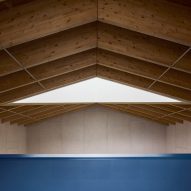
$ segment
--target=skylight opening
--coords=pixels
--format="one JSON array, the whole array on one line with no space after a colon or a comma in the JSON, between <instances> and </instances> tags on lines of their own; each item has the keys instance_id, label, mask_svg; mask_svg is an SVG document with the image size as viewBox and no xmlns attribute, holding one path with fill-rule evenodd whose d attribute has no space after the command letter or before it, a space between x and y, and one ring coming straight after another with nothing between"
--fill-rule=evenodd
<instances>
[{"instance_id":1,"label":"skylight opening","mask_svg":"<svg viewBox=\"0 0 191 191\"><path fill-rule=\"evenodd\" d=\"M91 79L87 80L74 84L53 90L34 96L14 102L15 103L32 103L30 104L39 103L94 103L131 103L138 102L149 103L153 102L157 103L176 102L180 102L180 101L153 93L143 90L125 85L96 77Z\"/></svg>"}]
</instances>

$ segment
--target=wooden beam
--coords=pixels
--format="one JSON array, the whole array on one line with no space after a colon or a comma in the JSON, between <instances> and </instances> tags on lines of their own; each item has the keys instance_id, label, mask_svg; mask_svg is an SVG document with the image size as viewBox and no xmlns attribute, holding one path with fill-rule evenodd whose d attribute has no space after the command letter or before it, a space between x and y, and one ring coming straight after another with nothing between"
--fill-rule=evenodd
<instances>
[{"instance_id":1,"label":"wooden beam","mask_svg":"<svg viewBox=\"0 0 191 191\"><path fill-rule=\"evenodd\" d=\"M129 105L127 106L123 104L120 104L119 106L125 109L127 108L128 109L138 112L144 113L144 114L152 116L153 118L158 120L163 119L165 118L159 118L159 115L160 117L158 110L157 112L152 110L149 110L147 107L147 105L142 106L135 104ZM175 124L177 122L181 122L183 121L179 120L169 117L166 117L165 120L169 122L167 123Z\"/></svg>"},{"instance_id":2,"label":"wooden beam","mask_svg":"<svg viewBox=\"0 0 191 191\"><path fill-rule=\"evenodd\" d=\"M182 111L178 114L181 114L185 116L191 116L191 110L185 110L183 111Z\"/></svg>"},{"instance_id":3,"label":"wooden beam","mask_svg":"<svg viewBox=\"0 0 191 191\"><path fill-rule=\"evenodd\" d=\"M55 60L64 57L88 50L96 47L96 23L91 23L93 24L89 24L79 27L62 32L52 35L36 40L20 45L13 47L7 50L25 67L29 67L41 64Z\"/></svg>"},{"instance_id":4,"label":"wooden beam","mask_svg":"<svg viewBox=\"0 0 191 191\"><path fill-rule=\"evenodd\" d=\"M101 66L98 65L97 70L97 76L103 78L113 81L115 81L124 84L132 86L135 86L140 88L144 88L148 87L148 85L152 83L152 80L135 75L120 71L113 69L107 67Z\"/></svg>"},{"instance_id":5,"label":"wooden beam","mask_svg":"<svg viewBox=\"0 0 191 191\"><path fill-rule=\"evenodd\" d=\"M74 27L95 21L97 18L97 7L96 0L82 0L78 1L72 0L58 0L60 1L53 0L49 0L43 1L35 0L29 3L15 7L10 8L9 10L1 11L0 18L0 49L9 47L29 41L36 39Z\"/></svg>"},{"instance_id":6,"label":"wooden beam","mask_svg":"<svg viewBox=\"0 0 191 191\"><path fill-rule=\"evenodd\" d=\"M2 121L3 123L8 122L12 123L12 121L17 120L23 118L23 116L18 114L16 114L2 118ZM27 118L27 116L24 118L29 120L31 118Z\"/></svg>"},{"instance_id":7,"label":"wooden beam","mask_svg":"<svg viewBox=\"0 0 191 191\"><path fill-rule=\"evenodd\" d=\"M42 108L43 107L45 106L41 105L27 105L19 104L18 106L14 106L16 107L10 111L13 111L19 113L25 114L27 112L32 111L38 109L38 110ZM18 107L19 106L21 107Z\"/></svg>"},{"instance_id":8,"label":"wooden beam","mask_svg":"<svg viewBox=\"0 0 191 191\"><path fill-rule=\"evenodd\" d=\"M16 121L24 118L25 119L33 119L34 116L35 118L35 114L41 113L45 111L54 109L58 107L60 105L44 105L42 108L42 105L39 109L39 107L35 109L30 110L32 109L30 109L26 111L24 110L21 112L15 113L15 115L7 116L5 116L1 118L2 120L2 122L6 122L8 121L12 123L14 122L15 123Z\"/></svg>"},{"instance_id":9,"label":"wooden beam","mask_svg":"<svg viewBox=\"0 0 191 191\"><path fill-rule=\"evenodd\" d=\"M143 109L155 112L159 114L161 115L159 116L162 116L170 114L172 112L159 108L161 107L155 107L156 104L150 104L152 105L148 104L132 104L132 106L139 107ZM163 105L166 106L166 104Z\"/></svg>"},{"instance_id":10,"label":"wooden beam","mask_svg":"<svg viewBox=\"0 0 191 191\"><path fill-rule=\"evenodd\" d=\"M164 120L166 119L159 120L155 119L153 116L137 111L135 111L131 109L119 107L117 104L117 106L113 104L103 104L103 105L119 111L120 111L132 114L139 117L148 118L146 119L152 120L158 123L166 125L169 125L169 121Z\"/></svg>"},{"instance_id":11,"label":"wooden beam","mask_svg":"<svg viewBox=\"0 0 191 191\"><path fill-rule=\"evenodd\" d=\"M177 4L181 4L182 5L191 7L191 1L189 0L183 0L185 1L179 0L168 0L166 1L172 2Z\"/></svg>"},{"instance_id":12,"label":"wooden beam","mask_svg":"<svg viewBox=\"0 0 191 191\"><path fill-rule=\"evenodd\" d=\"M41 80L48 79L48 78L71 72L88 67L96 64L96 50L94 49L86 51L74 55L63 58L50 62L34 67L28 69L29 72L33 75L39 80Z\"/></svg>"},{"instance_id":13,"label":"wooden beam","mask_svg":"<svg viewBox=\"0 0 191 191\"><path fill-rule=\"evenodd\" d=\"M23 69L7 54L4 50L0 50L0 76L6 75L7 74L11 72L17 71Z\"/></svg>"},{"instance_id":14,"label":"wooden beam","mask_svg":"<svg viewBox=\"0 0 191 191\"><path fill-rule=\"evenodd\" d=\"M189 116L183 115L179 113L174 113L176 114L173 114L170 116L178 118L185 121L190 121L191 123L191 116Z\"/></svg>"},{"instance_id":15,"label":"wooden beam","mask_svg":"<svg viewBox=\"0 0 191 191\"><path fill-rule=\"evenodd\" d=\"M23 70L18 72L17 72L1 77L0 78L0 93L22 86L22 85L34 83L35 81L28 73Z\"/></svg>"},{"instance_id":16,"label":"wooden beam","mask_svg":"<svg viewBox=\"0 0 191 191\"><path fill-rule=\"evenodd\" d=\"M176 63L175 68L181 69L185 71L185 72L189 72L187 71L191 72L191 66L190 62L191 58L191 51L189 51L183 58Z\"/></svg>"},{"instance_id":17,"label":"wooden beam","mask_svg":"<svg viewBox=\"0 0 191 191\"><path fill-rule=\"evenodd\" d=\"M39 111L30 115L30 118L24 118L26 117L20 118L19 118L11 120L11 123L18 123L18 124L22 121L27 121L25 120L29 121L27 120L33 121L34 119L34 121L39 118L41 117L39 116L43 116L49 113L51 113L59 110L63 108L63 106L59 105L55 105L47 106L47 105L43 107L46 107L42 110L39 110Z\"/></svg>"},{"instance_id":18,"label":"wooden beam","mask_svg":"<svg viewBox=\"0 0 191 191\"><path fill-rule=\"evenodd\" d=\"M173 69L168 70L158 81L160 82L167 83L170 85L176 86L182 88L186 89L191 90L191 74L189 74L185 72L180 71Z\"/></svg>"},{"instance_id":19,"label":"wooden beam","mask_svg":"<svg viewBox=\"0 0 191 191\"><path fill-rule=\"evenodd\" d=\"M39 65L33 67L28 69L28 73L29 71L36 79L40 81L46 79L54 77L59 75L64 74L71 72L91 66L96 64L96 51L94 50L89 50L78 54L59 59L54 61ZM4 92L13 89L29 84L34 83L35 81L27 72L23 71L19 71L2 77L0 77L0 92Z\"/></svg>"},{"instance_id":20,"label":"wooden beam","mask_svg":"<svg viewBox=\"0 0 191 191\"><path fill-rule=\"evenodd\" d=\"M3 104L13 101L26 97L30 95L34 95L41 92L42 91L44 90L36 83L34 83L32 84L18 88L2 93L0 93L0 104Z\"/></svg>"},{"instance_id":21,"label":"wooden beam","mask_svg":"<svg viewBox=\"0 0 191 191\"><path fill-rule=\"evenodd\" d=\"M62 105L56 104L54 105L45 105L41 108L38 110L29 111L27 112L27 116L29 116L34 119L41 115L42 115L51 111L56 110L61 107L65 107L65 105Z\"/></svg>"},{"instance_id":22,"label":"wooden beam","mask_svg":"<svg viewBox=\"0 0 191 191\"><path fill-rule=\"evenodd\" d=\"M191 109L191 104L185 103L179 103L175 104L172 104L170 105L175 106L182 109Z\"/></svg>"},{"instance_id":23,"label":"wooden beam","mask_svg":"<svg viewBox=\"0 0 191 191\"><path fill-rule=\"evenodd\" d=\"M176 87L174 87L170 85L160 82L157 82L150 88L152 91L159 92L162 94L165 94L180 100L185 101L191 101L191 91L189 90L184 89Z\"/></svg>"},{"instance_id":24,"label":"wooden beam","mask_svg":"<svg viewBox=\"0 0 191 191\"><path fill-rule=\"evenodd\" d=\"M101 65L118 70L126 72L140 76L148 78L153 80L157 80L161 75L167 68L168 67L161 66L153 63L142 61L141 60L115 53L108 51L102 50L98 50L97 62L100 66ZM166 74L161 77L158 81L182 88L191 90L191 75L187 73L173 69L170 69Z\"/></svg>"},{"instance_id":25,"label":"wooden beam","mask_svg":"<svg viewBox=\"0 0 191 191\"><path fill-rule=\"evenodd\" d=\"M191 35L190 37L191 26L190 17L191 7L187 6L183 6L179 4L175 4L175 3L163 0L158 1L154 0L99 0L98 17L100 21L132 30L142 33L178 43L189 46L191 46Z\"/></svg>"},{"instance_id":26,"label":"wooden beam","mask_svg":"<svg viewBox=\"0 0 191 191\"><path fill-rule=\"evenodd\" d=\"M0 94L0 104L4 104L10 102L23 98L24 98L41 93L47 91L61 87L87 79L91 78L96 76L96 67L94 66L92 66L87 68L76 71L58 76L56 77L41 81L42 83L46 88L46 90L43 89L36 83L28 85L18 88L8 91L1 93Z\"/></svg>"},{"instance_id":27,"label":"wooden beam","mask_svg":"<svg viewBox=\"0 0 191 191\"><path fill-rule=\"evenodd\" d=\"M25 111L29 111L30 110L34 108L32 107L38 108L39 110L40 104L39 106L37 105L38 106L34 105L36 106L26 105L24 106L19 106L21 107L16 106L12 109L8 110L9 109L4 109L2 113L0 113L0 117L4 123L4 121L3 120L12 116L16 116L15 115L23 117ZM10 106L5 106L5 108L8 107ZM21 114L23 115L20 115Z\"/></svg>"},{"instance_id":28,"label":"wooden beam","mask_svg":"<svg viewBox=\"0 0 191 191\"><path fill-rule=\"evenodd\" d=\"M11 116L15 114L10 111L5 111L4 109L4 111L0 113L0 118L6 117L7 116Z\"/></svg>"},{"instance_id":29,"label":"wooden beam","mask_svg":"<svg viewBox=\"0 0 191 191\"><path fill-rule=\"evenodd\" d=\"M26 120L19 123L20 124L29 125L35 123L39 121L45 120L45 119L53 117L64 114L65 113L75 111L89 106L89 104L83 104L79 105L81 104L78 105L70 106L70 108L62 108L59 110L48 113L42 116L40 116L34 120Z\"/></svg>"},{"instance_id":30,"label":"wooden beam","mask_svg":"<svg viewBox=\"0 0 191 191\"><path fill-rule=\"evenodd\" d=\"M151 89L147 89L147 88L152 81L152 80L135 75L130 74L125 72L123 72L113 69L101 66L98 66L97 71L98 78L99 77L104 78L109 80L114 81L131 86L135 86L135 87L139 88L162 95L185 101L191 101L191 91L169 85L164 83L158 82L154 84Z\"/></svg>"},{"instance_id":31,"label":"wooden beam","mask_svg":"<svg viewBox=\"0 0 191 191\"><path fill-rule=\"evenodd\" d=\"M153 107L159 108L169 112L177 112L181 110L182 109L176 106L177 105L163 104L148 104L151 105Z\"/></svg>"},{"instance_id":32,"label":"wooden beam","mask_svg":"<svg viewBox=\"0 0 191 191\"><path fill-rule=\"evenodd\" d=\"M144 104L135 104L131 106L129 107L132 108L130 107L137 108L141 111L144 111L145 113L152 114L156 115L157 120L159 118L164 118L172 122L176 122L183 123L183 120L182 120L178 118L169 116L163 117L164 116L170 114L169 112L168 114L163 110L161 110L157 108Z\"/></svg>"},{"instance_id":33,"label":"wooden beam","mask_svg":"<svg viewBox=\"0 0 191 191\"><path fill-rule=\"evenodd\" d=\"M166 69L167 67L162 66L158 65L148 62L133 58L129 56L126 56L109 51L101 49L99 49L98 52L97 58L97 62L100 66L101 65L115 69L126 72L142 76L146 76L149 78L153 79L160 76Z\"/></svg>"},{"instance_id":34,"label":"wooden beam","mask_svg":"<svg viewBox=\"0 0 191 191\"><path fill-rule=\"evenodd\" d=\"M95 77L96 77L96 66L91 66L80 70L69 73L54 77L54 78L49 79L41 81L44 86L48 89L56 88L61 87L75 83L88 79Z\"/></svg>"},{"instance_id":35,"label":"wooden beam","mask_svg":"<svg viewBox=\"0 0 191 191\"><path fill-rule=\"evenodd\" d=\"M169 66L179 58L188 48L188 47L171 42L146 35L121 28L106 24L100 23L99 22L98 29L98 47L104 49L117 53L136 58L146 61L158 64L161 64L165 66Z\"/></svg>"}]
</instances>

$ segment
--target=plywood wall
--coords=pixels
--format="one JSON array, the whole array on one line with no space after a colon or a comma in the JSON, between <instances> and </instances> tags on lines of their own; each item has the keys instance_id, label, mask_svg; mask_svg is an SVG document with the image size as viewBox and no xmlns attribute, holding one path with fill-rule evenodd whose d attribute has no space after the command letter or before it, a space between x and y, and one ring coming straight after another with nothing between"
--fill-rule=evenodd
<instances>
[{"instance_id":1,"label":"plywood wall","mask_svg":"<svg viewBox=\"0 0 191 191\"><path fill-rule=\"evenodd\" d=\"M165 126L148 120L123 113L99 106L97 106L66 114L25 127L7 123L0 123L0 154L21 154L25 153L68 154L136 154L171 153L191 153L191 123L186 121L182 124L179 123L175 125Z\"/></svg>"},{"instance_id":2,"label":"plywood wall","mask_svg":"<svg viewBox=\"0 0 191 191\"><path fill-rule=\"evenodd\" d=\"M26 129L24 126L20 126L16 125L17 124L12 125L8 123L1 123L0 121L0 154L22 154L26 153Z\"/></svg>"},{"instance_id":3,"label":"plywood wall","mask_svg":"<svg viewBox=\"0 0 191 191\"><path fill-rule=\"evenodd\" d=\"M171 125L167 127L167 152L170 153L191 153L191 123L186 121L182 124Z\"/></svg>"},{"instance_id":4,"label":"plywood wall","mask_svg":"<svg viewBox=\"0 0 191 191\"><path fill-rule=\"evenodd\" d=\"M74 154L131 154L154 153L165 153L166 137L166 126L157 123L120 112L104 108L98 106L96 107L91 107L87 109L76 112L69 113L64 115L47 120L46 121L28 126L27 130L28 152L31 153L51 153Z\"/></svg>"}]
</instances>

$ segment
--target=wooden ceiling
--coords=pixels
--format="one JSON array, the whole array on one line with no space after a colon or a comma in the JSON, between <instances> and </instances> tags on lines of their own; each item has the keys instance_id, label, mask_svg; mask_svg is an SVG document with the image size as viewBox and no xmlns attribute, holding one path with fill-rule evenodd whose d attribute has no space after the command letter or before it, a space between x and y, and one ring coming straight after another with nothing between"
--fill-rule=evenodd
<instances>
[{"instance_id":1,"label":"wooden ceiling","mask_svg":"<svg viewBox=\"0 0 191 191\"><path fill-rule=\"evenodd\" d=\"M4 122L8 121L12 123L22 124L26 125L51 117L90 106L92 104L39 105L17 105L11 106L7 104L17 100L91 78L96 76L102 78L107 79L181 100L186 104L106 104L101 104L107 107L151 119L164 124L169 124L182 123L184 120L191 121L191 80L191 24L190 19L191 5L191 1L186 0L79 0L0 0L0 119Z\"/></svg>"},{"instance_id":2,"label":"wooden ceiling","mask_svg":"<svg viewBox=\"0 0 191 191\"><path fill-rule=\"evenodd\" d=\"M115 81L181 100L191 102L191 24L190 19L191 5L190 1L172 0L64 0L4 0L0 4L0 104L5 104L26 97L97 76L103 78Z\"/></svg>"},{"instance_id":3,"label":"wooden ceiling","mask_svg":"<svg viewBox=\"0 0 191 191\"><path fill-rule=\"evenodd\" d=\"M191 121L191 104L98 104L105 107L109 107L109 108L124 112L149 119L159 123L165 124L166 125L179 123L183 123L183 121ZM54 104L52 105L24 105L4 106L0 106L0 118L2 122L6 122L15 123L21 125L28 125L56 116L61 115L68 112L74 111L91 106L96 104L66 104L64 105Z\"/></svg>"}]
</instances>

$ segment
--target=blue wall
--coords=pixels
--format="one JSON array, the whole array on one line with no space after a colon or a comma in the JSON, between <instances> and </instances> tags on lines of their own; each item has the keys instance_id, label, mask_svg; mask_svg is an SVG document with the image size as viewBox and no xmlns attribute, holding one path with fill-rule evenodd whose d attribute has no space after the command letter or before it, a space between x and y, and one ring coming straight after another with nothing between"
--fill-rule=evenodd
<instances>
[{"instance_id":1,"label":"blue wall","mask_svg":"<svg viewBox=\"0 0 191 191\"><path fill-rule=\"evenodd\" d=\"M173 155L157 157L135 157L113 158L75 158L53 157L31 157L2 155L0 158L0 190L3 191L76 191L191 191L191 155Z\"/></svg>"}]
</instances>

